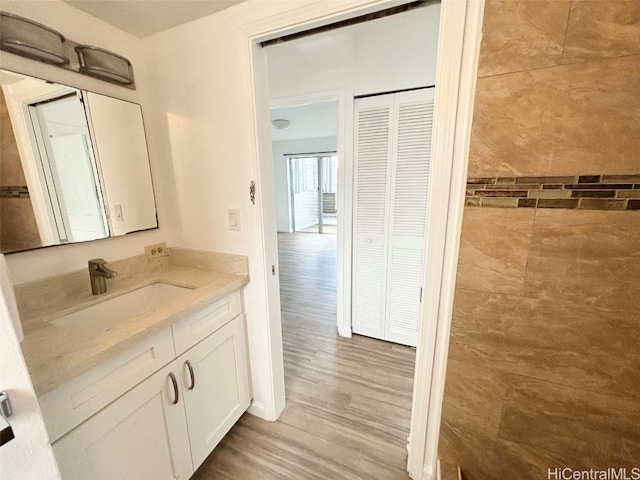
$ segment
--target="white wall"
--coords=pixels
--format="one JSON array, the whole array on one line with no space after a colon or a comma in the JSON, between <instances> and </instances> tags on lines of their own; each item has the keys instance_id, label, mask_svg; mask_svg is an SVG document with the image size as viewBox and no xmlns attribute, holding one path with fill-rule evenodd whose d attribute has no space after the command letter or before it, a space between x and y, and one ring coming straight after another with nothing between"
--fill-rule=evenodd
<instances>
[{"instance_id":1,"label":"white wall","mask_svg":"<svg viewBox=\"0 0 640 480\"><path fill-rule=\"evenodd\" d=\"M112 235L122 235L138 230L153 228L157 225L155 203L149 169L149 162L140 107L132 103L119 101L107 96L87 93L86 98L87 117L93 131L93 138L98 159L97 163L102 174L105 205L110 214ZM116 206L120 207L119 213Z\"/></svg>"},{"instance_id":2,"label":"white wall","mask_svg":"<svg viewBox=\"0 0 640 480\"><path fill-rule=\"evenodd\" d=\"M142 104L144 118L150 114L149 82L146 75L146 59L142 50L142 41L68 5L60 0L2 1L2 10L29 18L58 30L71 40L98 46L113 51L130 59L133 65L138 90L131 90L73 72L26 59L4 52L0 56L1 68ZM58 246L33 251L7 255L7 261L15 283L21 283L86 267L87 259L103 256L108 261L142 253L145 245L165 241L169 244L174 244L171 226L178 215L171 196L173 181L170 168L160 164L155 140L158 136L146 125L153 179L156 196L160 229L87 243Z\"/></svg>"},{"instance_id":3,"label":"white wall","mask_svg":"<svg viewBox=\"0 0 640 480\"><path fill-rule=\"evenodd\" d=\"M337 136L331 136L329 137L323 137L272 142L273 151L275 188L276 214L277 228L278 232L291 232L290 190L289 185L287 161L286 154L301 153L311 153L332 151L336 151L337 147Z\"/></svg>"},{"instance_id":4,"label":"white wall","mask_svg":"<svg viewBox=\"0 0 640 480\"><path fill-rule=\"evenodd\" d=\"M266 47L269 61L269 85L271 98L276 99L335 89L350 89L354 96L434 85L440 8L440 2L425 7L349 27Z\"/></svg>"},{"instance_id":5,"label":"white wall","mask_svg":"<svg viewBox=\"0 0 640 480\"><path fill-rule=\"evenodd\" d=\"M382 18L374 21L266 47L269 71L269 92L272 100L277 100L335 90L345 91L348 102L353 102L352 96L433 85L435 81L435 69L440 7L438 3L415 10ZM283 153L301 153L334 150L338 147L336 137L301 140L285 146L285 142L273 142L273 154L275 169L277 228L279 232L291 232L287 168Z\"/></svg>"},{"instance_id":6,"label":"white wall","mask_svg":"<svg viewBox=\"0 0 640 480\"><path fill-rule=\"evenodd\" d=\"M158 146L162 156L160 160L172 172L176 205L180 215L176 220L176 242L183 247L212 250L248 256L251 281L244 289L244 307L246 312L252 381L253 401L250 411L266 419L275 420L284 408L284 391L279 299L277 294L278 268L275 222L275 198L269 198L261 205L261 195L257 195L257 204L252 204L249 197L250 182L255 181L259 193L262 182L273 184L273 167L259 172L254 161L256 145L247 142L256 135L253 119L247 116L253 85L239 81L251 67L248 56L249 47L246 35L241 32L243 25L305 5L302 1L280 1L276 2L249 2L144 39L145 54L150 66L148 81L152 89L156 107L150 120L152 129L159 133ZM228 224L229 208L239 209L241 231L230 231ZM269 111L265 109L257 112L265 125L269 125ZM270 217L266 219L266 232L262 228L263 212ZM266 88L266 78L260 80L256 88ZM265 251L263 241L273 243ZM271 275L272 264L276 274Z\"/></svg>"},{"instance_id":7,"label":"white wall","mask_svg":"<svg viewBox=\"0 0 640 480\"><path fill-rule=\"evenodd\" d=\"M8 391L14 414L7 420L13 429L14 439L0 447L0 478L5 479L36 480L59 480L61 477L48 440L48 436L26 365L23 358L12 320L12 314L15 309L15 299L6 297L0 291L0 390ZM7 288L9 283L3 258L0 254L0 286ZM12 307L8 303L13 302Z\"/></svg>"}]
</instances>

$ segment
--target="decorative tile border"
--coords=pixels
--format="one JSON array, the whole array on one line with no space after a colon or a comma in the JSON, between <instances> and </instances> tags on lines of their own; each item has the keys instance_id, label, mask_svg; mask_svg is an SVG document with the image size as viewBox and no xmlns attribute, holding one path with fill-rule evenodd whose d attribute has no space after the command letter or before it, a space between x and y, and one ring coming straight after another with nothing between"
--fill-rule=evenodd
<instances>
[{"instance_id":1,"label":"decorative tile border","mask_svg":"<svg viewBox=\"0 0 640 480\"><path fill-rule=\"evenodd\" d=\"M470 206L495 207L558 208L600 210L640 210L640 174L636 175L589 175L567 176L513 177L468 178L465 205Z\"/></svg>"},{"instance_id":2,"label":"decorative tile border","mask_svg":"<svg viewBox=\"0 0 640 480\"><path fill-rule=\"evenodd\" d=\"M30 198L29 192L27 186L0 186L0 198Z\"/></svg>"}]
</instances>

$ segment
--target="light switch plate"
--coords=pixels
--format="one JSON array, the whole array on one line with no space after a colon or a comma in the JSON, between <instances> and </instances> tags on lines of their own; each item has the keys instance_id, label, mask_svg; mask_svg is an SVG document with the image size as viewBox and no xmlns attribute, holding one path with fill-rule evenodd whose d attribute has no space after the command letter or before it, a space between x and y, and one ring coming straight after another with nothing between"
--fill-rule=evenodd
<instances>
[{"instance_id":1,"label":"light switch plate","mask_svg":"<svg viewBox=\"0 0 640 480\"><path fill-rule=\"evenodd\" d=\"M239 231L241 230L240 225L240 214L238 209L229 209L228 213L229 217L229 229L233 231Z\"/></svg>"},{"instance_id":2,"label":"light switch plate","mask_svg":"<svg viewBox=\"0 0 640 480\"><path fill-rule=\"evenodd\" d=\"M156 244L145 246L145 252L148 258L152 258L150 259L161 257L168 256L169 252L164 242Z\"/></svg>"}]
</instances>

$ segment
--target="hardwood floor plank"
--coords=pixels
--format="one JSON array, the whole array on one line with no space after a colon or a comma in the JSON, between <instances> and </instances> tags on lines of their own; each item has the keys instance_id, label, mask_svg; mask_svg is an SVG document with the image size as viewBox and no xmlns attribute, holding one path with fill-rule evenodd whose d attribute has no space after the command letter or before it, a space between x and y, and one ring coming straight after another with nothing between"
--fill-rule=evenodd
<instances>
[{"instance_id":1,"label":"hardwood floor plank","mask_svg":"<svg viewBox=\"0 0 640 480\"><path fill-rule=\"evenodd\" d=\"M340 422L335 416L325 410L305 405L300 405L294 401L291 401L279 421L291 424L303 429L312 430L318 436L339 445L353 455L366 457L374 461L390 466L394 466L403 472L406 464L406 451L397 448L394 444L384 437L379 436L367 429L360 428L355 429L347 423Z\"/></svg>"},{"instance_id":2,"label":"hardwood floor plank","mask_svg":"<svg viewBox=\"0 0 640 480\"><path fill-rule=\"evenodd\" d=\"M359 480L407 480L406 466L407 458L406 444L409 429L415 349L356 335L349 339L338 337L336 319L336 236L298 233L294 234L279 234L279 253L283 340L287 407L278 421L271 423L246 414L242 417L195 474L194 480L348 479Z\"/></svg>"},{"instance_id":3,"label":"hardwood floor plank","mask_svg":"<svg viewBox=\"0 0 640 480\"><path fill-rule=\"evenodd\" d=\"M352 455L351 451L332 441L323 438L315 434L315 429L303 429L284 422L277 422L273 425L253 418L252 427L257 431L263 431L274 443L291 446L294 455L299 455L299 461L311 467L314 473L321 474L323 478L357 478L362 479L377 478L379 474L390 475L396 473L393 469L365 456Z\"/></svg>"}]
</instances>

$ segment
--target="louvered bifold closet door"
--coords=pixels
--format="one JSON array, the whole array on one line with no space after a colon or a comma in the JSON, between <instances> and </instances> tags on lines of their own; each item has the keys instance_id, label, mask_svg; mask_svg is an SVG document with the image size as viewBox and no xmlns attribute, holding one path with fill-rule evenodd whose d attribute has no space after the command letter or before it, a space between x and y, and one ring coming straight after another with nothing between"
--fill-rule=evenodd
<instances>
[{"instance_id":1,"label":"louvered bifold closet door","mask_svg":"<svg viewBox=\"0 0 640 480\"><path fill-rule=\"evenodd\" d=\"M389 209L388 200L391 174L392 134L392 111L394 96L394 94L357 99L354 106L355 126L354 161L354 201L352 307L352 329L354 333L380 338L384 337L386 310L386 296L387 244Z\"/></svg>"},{"instance_id":2,"label":"louvered bifold closet door","mask_svg":"<svg viewBox=\"0 0 640 480\"><path fill-rule=\"evenodd\" d=\"M427 200L433 115L434 88L398 93L396 96L392 121L396 125L392 156L390 208L390 239L388 250L387 316L385 324L384 339L394 342L413 346L417 345L417 336L420 313L421 292L426 224L427 218Z\"/></svg>"}]
</instances>

